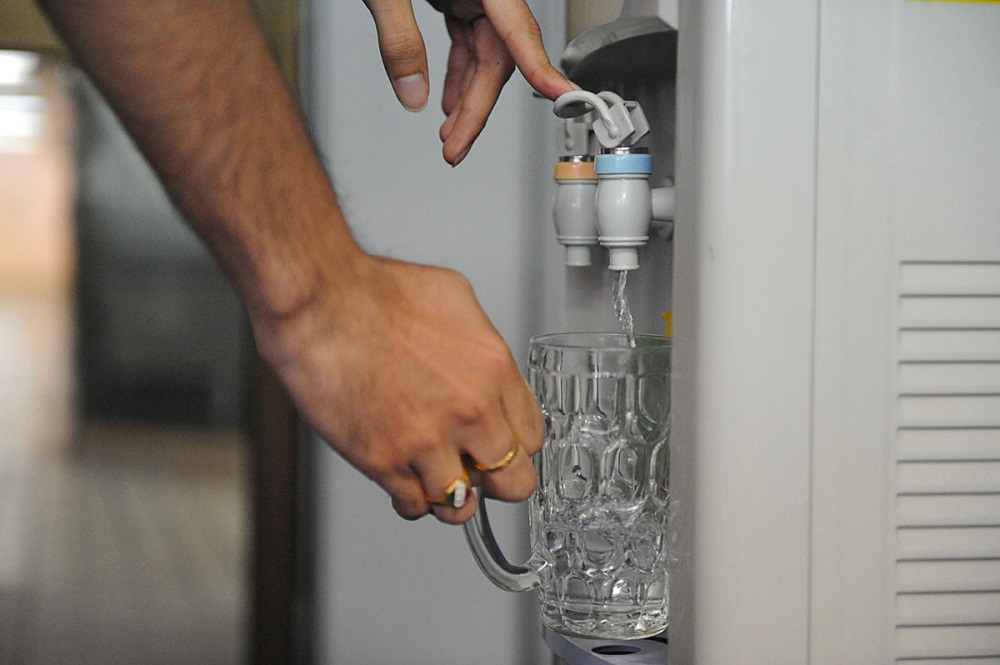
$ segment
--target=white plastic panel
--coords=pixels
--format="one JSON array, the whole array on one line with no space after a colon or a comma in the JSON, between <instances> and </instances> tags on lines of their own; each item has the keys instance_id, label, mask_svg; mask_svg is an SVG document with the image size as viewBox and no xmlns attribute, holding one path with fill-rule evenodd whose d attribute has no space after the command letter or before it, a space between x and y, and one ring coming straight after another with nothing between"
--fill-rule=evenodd
<instances>
[{"instance_id":1,"label":"white plastic panel","mask_svg":"<svg viewBox=\"0 0 1000 665\"><path fill-rule=\"evenodd\" d=\"M942 620L951 625L987 625L995 622L1000 609L1000 592L985 592L972 594L962 593L950 593L901 595L899 601L899 620L901 625L919 626Z\"/></svg>"},{"instance_id":2,"label":"white plastic panel","mask_svg":"<svg viewBox=\"0 0 1000 665\"><path fill-rule=\"evenodd\" d=\"M678 78L677 221L675 232L675 374L672 485L678 535L671 605L671 662L707 664L758 663L799 665L808 662L813 291L816 198L815 140L819 2L753 2L702 0L681 4Z\"/></svg>"},{"instance_id":3,"label":"white plastic panel","mask_svg":"<svg viewBox=\"0 0 1000 665\"><path fill-rule=\"evenodd\" d=\"M896 492L898 496L896 570L897 613L896 654L899 662L931 658L961 658L1000 659L1000 333L1000 274L994 261L910 261L900 265L898 321L900 325L897 415L898 420Z\"/></svg>"},{"instance_id":4,"label":"white plastic panel","mask_svg":"<svg viewBox=\"0 0 1000 665\"><path fill-rule=\"evenodd\" d=\"M973 295L1000 296L1000 261L968 261L952 262L930 261L904 261L900 267L901 286L900 291L901 296L928 295L958 295L969 294Z\"/></svg>"},{"instance_id":5,"label":"white plastic panel","mask_svg":"<svg viewBox=\"0 0 1000 665\"><path fill-rule=\"evenodd\" d=\"M897 500L898 514L898 523L899 528L918 527L952 528L957 527L979 527L998 523L997 517L1000 513L1000 496L989 494L942 494L928 493L930 494L902 495Z\"/></svg>"},{"instance_id":6,"label":"white plastic panel","mask_svg":"<svg viewBox=\"0 0 1000 665\"><path fill-rule=\"evenodd\" d=\"M897 662L905 663L915 659L922 664L929 658L948 658L950 663L956 658L964 657L977 658L976 663L982 663L988 655L996 653L996 625L965 625L964 626L902 627L897 630L897 652L899 657Z\"/></svg>"},{"instance_id":7,"label":"white plastic panel","mask_svg":"<svg viewBox=\"0 0 1000 665\"><path fill-rule=\"evenodd\" d=\"M898 460L983 460L1000 459L1000 429L988 428L970 428L954 430L930 429L903 429L898 433L897 444Z\"/></svg>"},{"instance_id":8,"label":"white plastic panel","mask_svg":"<svg viewBox=\"0 0 1000 665\"><path fill-rule=\"evenodd\" d=\"M921 326L932 327L945 321L960 321L969 326L987 326L1000 327L1000 295L981 297L957 294L952 297L905 296L901 299L900 308L901 323L905 326Z\"/></svg>"},{"instance_id":9,"label":"white plastic panel","mask_svg":"<svg viewBox=\"0 0 1000 665\"><path fill-rule=\"evenodd\" d=\"M899 557L906 560L956 559L963 557L970 557L974 559L994 557L1000 550L1000 525L995 526L941 529L902 529L898 530L897 551Z\"/></svg>"},{"instance_id":10,"label":"white plastic panel","mask_svg":"<svg viewBox=\"0 0 1000 665\"><path fill-rule=\"evenodd\" d=\"M899 415L901 423L904 427L926 425L963 427L964 426L987 427L1000 427L1000 395L964 395L935 394L925 395L904 395L899 397Z\"/></svg>"},{"instance_id":11,"label":"white plastic panel","mask_svg":"<svg viewBox=\"0 0 1000 665\"><path fill-rule=\"evenodd\" d=\"M817 308L817 372L815 393L813 615L812 663L1000 663L1000 263L1000 212L998 190L1000 123L992 110L1000 100L1000 80L989 71L1000 55L994 35L1000 30L999 8L955 3L844 1L824 3L822 30Z\"/></svg>"},{"instance_id":12,"label":"white plastic panel","mask_svg":"<svg viewBox=\"0 0 1000 665\"><path fill-rule=\"evenodd\" d=\"M675 496L679 496L680 567L671 630L672 653L681 663L786 662L851 665L889 662L956 665L1000 663L1000 113L1000 39L1000 8L994 4L895 0L827 0L811 23L812 3L742 3L720 0L681 6L676 301ZM806 567L806 623L787 617L802 597L766 576L778 568L795 582ZM786 395L808 376L807 400L791 399L771 409L762 393ZM790 269L789 252L798 252L799 282L774 284L768 278ZM815 132L808 137L793 110L814 104ZM805 523L774 501L781 493L787 502L810 506ZM764 525L752 545L747 535L748 508ZM772 419L766 440L750 412L755 408ZM779 220L798 214L784 238L771 235ZM808 483L805 496L787 477L775 483L777 469ZM810 426L793 447L790 435L804 416ZM786 12L763 24L758 20L779 4ZM804 545L808 554L790 566L788 555ZM747 353L773 361L776 367L745 361ZM781 50L794 64L779 65L769 58ZM816 79L794 74L796 66L815 69ZM773 519L783 521L781 542L770 529ZM797 163L793 142L813 161ZM767 338L759 335L774 320L782 325ZM786 354L779 360L768 355L775 342ZM807 361L799 356L803 343L813 344ZM809 228L815 234L812 246L800 243ZM805 312L812 322L805 330L796 315ZM777 556L766 562L755 547ZM814 209L802 208L813 193Z\"/></svg>"},{"instance_id":13,"label":"white plastic panel","mask_svg":"<svg viewBox=\"0 0 1000 665\"><path fill-rule=\"evenodd\" d=\"M987 361L1000 362L1000 330L984 329L969 329L964 327L966 323L953 324L952 328L936 327L916 330L912 329L902 329L900 335L900 341L902 360L923 361ZM947 314L940 311L939 316L943 317Z\"/></svg>"},{"instance_id":14,"label":"white plastic panel","mask_svg":"<svg viewBox=\"0 0 1000 665\"><path fill-rule=\"evenodd\" d=\"M949 460L941 462L900 462L898 466L897 491L903 494L920 493L944 493L951 492L1000 493L1000 460L980 460L958 461ZM1000 553L1000 548L995 552Z\"/></svg>"},{"instance_id":15,"label":"white plastic panel","mask_svg":"<svg viewBox=\"0 0 1000 665\"><path fill-rule=\"evenodd\" d=\"M1000 662L1000 397L1000 338L995 334L1000 325L1000 264L994 261L907 261L900 266L899 320L901 329L898 387L900 391L897 478L898 508L896 645L898 662L926 663L947 656L947 662Z\"/></svg>"},{"instance_id":16,"label":"white plastic panel","mask_svg":"<svg viewBox=\"0 0 1000 665\"><path fill-rule=\"evenodd\" d=\"M905 394L932 394L936 392L944 392L948 394L986 394L1000 384L1000 361L994 362L950 362L904 363L900 365L898 378L901 392Z\"/></svg>"},{"instance_id":17,"label":"white plastic panel","mask_svg":"<svg viewBox=\"0 0 1000 665\"><path fill-rule=\"evenodd\" d=\"M1000 665L1000 658L980 658L976 657L964 658L960 657L956 658L925 658L922 657L913 659L903 659L896 661L904 665Z\"/></svg>"}]
</instances>

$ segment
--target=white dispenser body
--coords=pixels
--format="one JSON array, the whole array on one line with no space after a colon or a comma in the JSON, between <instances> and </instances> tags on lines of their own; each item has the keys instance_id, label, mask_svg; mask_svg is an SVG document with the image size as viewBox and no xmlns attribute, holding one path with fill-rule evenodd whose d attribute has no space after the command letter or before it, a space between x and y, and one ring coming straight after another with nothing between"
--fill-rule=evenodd
<instances>
[{"instance_id":1,"label":"white dispenser body","mask_svg":"<svg viewBox=\"0 0 1000 665\"><path fill-rule=\"evenodd\" d=\"M676 268L674 275L675 365L672 488L679 531L671 597L670 661L677 664L1000 663L1000 74L1000 4L857 0L751 3L709 0L682 4L679 31Z\"/></svg>"}]
</instances>

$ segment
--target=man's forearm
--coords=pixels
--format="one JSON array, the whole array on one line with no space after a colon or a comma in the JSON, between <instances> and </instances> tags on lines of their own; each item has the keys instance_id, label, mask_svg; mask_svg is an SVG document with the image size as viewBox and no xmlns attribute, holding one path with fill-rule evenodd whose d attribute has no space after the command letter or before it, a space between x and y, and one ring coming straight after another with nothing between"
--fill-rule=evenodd
<instances>
[{"instance_id":1,"label":"man's forearm","mask_svg":"<svg viewBox=\"0 0 1000 665\"><path fill-rule=\"evenodd\" d=\"M346 227L326 175L316 157L297 107L275 64L253 10L246 0L72 0L39 0L81 64L108 99L170 193L172 198L227 271L252 313L278 317L293 313L315 295L314 289L339 283L335 273L345 271L361 253Z\"/></svg>"}]
</instances>

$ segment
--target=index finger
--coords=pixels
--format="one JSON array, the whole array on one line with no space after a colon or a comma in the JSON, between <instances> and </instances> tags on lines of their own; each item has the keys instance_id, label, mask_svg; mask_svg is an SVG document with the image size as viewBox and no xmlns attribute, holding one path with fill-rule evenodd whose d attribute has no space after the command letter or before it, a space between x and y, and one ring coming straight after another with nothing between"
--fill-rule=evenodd
<instances>
[{"instance_id":1,"label":"index finger","mask_svg":"<svg viewBox=\"0 0 1000 665\"><path fill-rule=\"evenodd\" d=\"M553 101L560 95L577 88L552 65L544 48L541 31L535 18L524 0L484 0L483 5L490 23L509 51L522 75L535 90Z\"/></svg>"}]
</instances>

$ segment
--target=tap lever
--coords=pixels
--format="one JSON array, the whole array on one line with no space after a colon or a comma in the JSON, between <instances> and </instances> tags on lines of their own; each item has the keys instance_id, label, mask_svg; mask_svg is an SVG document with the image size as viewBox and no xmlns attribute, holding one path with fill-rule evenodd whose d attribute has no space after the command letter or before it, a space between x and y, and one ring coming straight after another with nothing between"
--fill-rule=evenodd
<instances>
[{"instance_id":1,"label":"tap lever","mask_svg":"<svg viewBox=\"0 0 1000 665\"><path fill-rule=\"evenodd\" d=\"M610 145L601 140L602 145L607 148L618 147L626 142L630 145L634 145L650 132L650 125L641 107L638 102L625 100L614 92L604 91L596 94L599 98L607 102L612 115L620 118L625 115L627 119L620 121L623 125L627 124L629 131L622 141L614 145ZM599 130L595 124L595 133Z\"/></svg>"},{"instance_id":2,"label":"tap lever","mask_svg":"<svg viewBox=\"0 0 1000 665\"><path fill-rule=\"evenodd\" d=\"M612 148L625 144L632 145L649 132L649 124L641 108L637 102L625 100L613 92L607 91L596 93L581 90L565 93L555 100L553 111L560 118L576 118L592 112L595 116L592 122L592 129L603 147Z\"/></svg>"}]
</instances>

